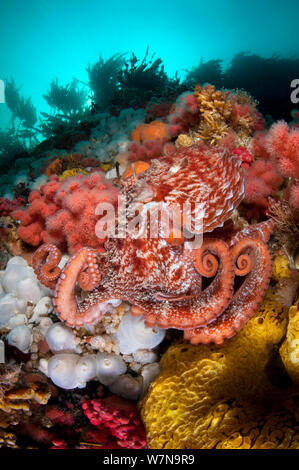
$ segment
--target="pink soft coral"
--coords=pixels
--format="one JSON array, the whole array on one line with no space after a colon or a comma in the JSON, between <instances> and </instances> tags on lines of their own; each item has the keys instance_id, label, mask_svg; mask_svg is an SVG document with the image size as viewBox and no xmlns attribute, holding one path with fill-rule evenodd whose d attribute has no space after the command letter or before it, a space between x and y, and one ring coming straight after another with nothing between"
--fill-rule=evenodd
<instances>
[{"instance_id":1,"label":"pink soft coral","mask_svg":"<svg viewBox=\"0 0 299 470\"><path fill-rule=\"evenodd\" d=\"M30 206L26 209L13 212L13 217L21 222L18 232L21 239L34 246L39 245L42 241L54 243L62 249L67 249L72 254L85 245L100 250L104 240L98 239L95 233L95 227L98 217L95 213L95 209L100 202L109 202L116 205L119 192L117 188L113 187L105 178L104 172L96 171L86 175L81 174L59 181L56 176L52 176L50 181L39 190L31 193L29 198Z\"/></svg>"},{"instance_id":2,"label":"pink soft coral","mask_svg":"<svg viewBox=\"0 0 299 470\"><path fill-rule=\"evenodd\" d=\"M237 155L237 158L242 161L242 167L247 168L249 168L250 165L253 161L253 157L247 149L243 146L239 146L239 147L234 148L232 152L233 154Z\"/></svg>"},{"instance_id":3,"label":"pink soft coral","mask_svg":"<svg viewBox=\"0 0 299 470\"><path fill-rule=\"evenodd\" d=\"M263 130L264 131L258 131L254 134L252 142L252 149L254 157L258 158L267 159L267 160L271 158L271 156L267 149L267 131Z\"/></svg>"},{"instance_id":4,"label":"pink soft coral","mask_svg":"<svg viewBox=\"0 0 299 470\"><path fill-rule=\"evenodd\" d=\"M299 182L295 183L293 183L290 188L289 195L289 202L294 208L299 210Z\"/></svg>"},{"instance_id":5,"label":"pink soft coral","mask_svg":"<svg viewBox=\"0 0 299 470\"><path fill-rule=\"evenodd\" d=\"M61 184L56 176L53 176L48 183L40 188L40 190L35 190L30 193L29 198L29 207L22 210L17 210L12 213L12 217L21 222L21 224L18 230L18 234L22 240L31 245L38 246L41 242L45 242L46 240L45 222L47 218L54 214L59 208L54 200L55 199L55 195Z\"/></svg>"},{"instance_id":6,"label":"pink soft coral","mask_svg":"<svg viewBox=\"0 0 299 470\"><path fill-rule=\"evenodd\" d=\"M162 139L158 139L145 141L141 143L136 142L132 142L129 148L129 158L128 156L129 161L148 161L161 156L162 155L163 147L167 140L166 138Z\"/></svg>"},{"instance_id":7,"label":"pink soft coral","mask_svg":"<svg viewBox=\"0 0 299 470\"><path fill-rule=\"evenodd\" d=\"M9 198L4 198L0 197L0 216L10 216L13 211L22 206L25 204L25 200L19 197L15 197L11 200L7 199Z\"/></svg>"},{"instance_id":8,"label":"pink soft coral","mask_svg":"<svg viewBox=\"0 0 299 470\"><path fill-rule=\"evenodd\" d=\"M267 208L268 206L267 198L272 195L272 197L282 182L282 179L271 162L266 160L261 159L253 162L249 168L245 170L245 195L244 202L250 204L254 203L256 206Z\"/></svg>"},{"instance_id":9,"label":"pink soft coral","mask_svg":"<svg viewBox=\"0 0 299 470\"><path fill-rule=\"evenodd\" d=\"M117 396L113 395L104 399L100 399L85 401L82 406L85 414L91 423L96 426L100 426L100 429L106 428L110 431L111 435L115 437L117 445L123 448L135 449L146 448L146 438L145 431L135 404L124 400Z\"/></svg>"},{"instance_id":10,"label":"pink soft coral","mask_svg":"<svg viewBox=\"0 0 299 470\"><path fill-rule=\"evenodd\" d=\"M174 110L168 117L168 132L170 136L174 137L181 133L187 132L189 129L191 127L198 123L200 119L200 111L198 106L197 101L193 93L186 92L179 96L175 104Z\"/></svg>"},{"instance_id":11,"label":"pink soft coral","mask_svg":"<svg viewBox=\"0 0 299 470\"><path fill-rule=\"evenodd\" d=\"M266 148L274 159L279 171L283 177L299 178L299 129L297 128L290 129L285 121L279 121L272 125L267 136Z\"/></svg>"}]
</instances>

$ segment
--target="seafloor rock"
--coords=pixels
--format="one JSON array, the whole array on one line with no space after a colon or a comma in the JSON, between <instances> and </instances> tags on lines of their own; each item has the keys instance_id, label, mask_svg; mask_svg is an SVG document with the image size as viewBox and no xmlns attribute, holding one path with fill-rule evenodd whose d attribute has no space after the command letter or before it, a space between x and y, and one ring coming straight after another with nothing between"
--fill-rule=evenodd
<instances>
[{"instance_id":1,"label":"seafloor rock","mask_svg":"<svg viewBox=\"0 0 299 470\"><path fill-rule=\"evenodd\" d=\"M274 293L269 289L265 298L258 311L238 335L225 343L223 347L201 345L195 346L180 341L171 346L161 360L162 372L156 381L152 383L149 392L141 403L141 412L146 428L149 447L153 449L240 448L299 448L299 428L297 423L299 415L299 390L294 388L282 365L277 347L284 337L287 325L287 314L288 310L275 301Z\"/></svg>"}]
</instances>

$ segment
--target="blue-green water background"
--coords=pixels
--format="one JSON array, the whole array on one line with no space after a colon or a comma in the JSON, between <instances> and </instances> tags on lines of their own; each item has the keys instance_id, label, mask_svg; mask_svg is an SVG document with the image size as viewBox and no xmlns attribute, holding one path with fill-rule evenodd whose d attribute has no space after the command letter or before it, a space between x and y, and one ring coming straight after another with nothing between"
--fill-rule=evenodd
<instances>
[{"instance_id":1,"label":"blue-green water background","mask_svg":"<svg viewBox=\"0 0 299 470\"><path fill-rule=\"evenodd\" d=\"M86 81L87 77L86 66L97 61L100 54L105 60L116 52L134 51L138 58L143 58L147 46L164 60L166 72L171 76L177 71L183 76L186 69L197 65L202 57L206 60L217 58L222 58L226 65L237 52L248 51L267 57L278 51L285 58L299 53L299 0L280 1L274 0L229 1L175 0L154 0L148 1L126 0L12 0L0 3L0 79L5 80L12 76L17 84L21 86L21 93L25 96L31 96L33 103L39 111L48 111L46 103L42 96L48 91L51 80L58 77L61 84L69 83L74 77ZM6 104L0 104L0 127L8 123L9 113Z\"/></svg>"}]
</instances>

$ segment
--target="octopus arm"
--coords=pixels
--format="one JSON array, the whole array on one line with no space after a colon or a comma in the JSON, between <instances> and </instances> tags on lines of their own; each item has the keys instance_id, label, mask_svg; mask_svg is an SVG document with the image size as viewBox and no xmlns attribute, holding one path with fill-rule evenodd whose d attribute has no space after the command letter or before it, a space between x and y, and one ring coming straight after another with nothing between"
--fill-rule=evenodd
<instances>
[{"instance_id":1,"label":"octopus arm","mask_svg":"<svg viewBox=\"0 0 299 470\"><path fill-rule=\"evenodd\" d=\"M75 290L77 284L85 290L94 290L100 282L101 274L97 265L94 250L86 248L82 248L71 258L63 270L56 285L54 303L57 313L62 321L64 321L71 326L81 326L84 324L92 323L95 319L99 319L103 313L99 305L103 301L109 299L102 296L95 291L94 297L98 297L98 299L93 298L92 300L88 297L79 305L77 299Z\"/></svg>"},{"instance_id":2,"label":"octopus arm","mask_svg":"<svg viewBox=\"0 0 299 470\"><path fill-rule=\"evenodd\" d=\"M270 252L267 246L263 241L256 239L242 239L233 247L232 252L234 259L237 263L236 274L245 275L250 271L243 283L236 292L229 305L222 314L216 320L201 328L192 329L184 331L184 338L190 340L191 344L208 343L213 342L217 344L222 344L224 339L231 338L236 332L240 330L247 321L252 317L263 298L271 277L272 265L272 260Z\"/></svg>"},{"instance_id":3,"label":"octopus arm","mask_svg":"<svg viewBox=\"0 0 299 470\"><path fill-rule=\"evenodd\" d=\"M32 265L37 278L44 285L49 288L54 289L58 278L60 274L60 269L58 265L61 259L61 252L54 244L47 243L40 246L36 251L33 256L32 261Z\"/></svg>"},{"instance_id":4,"label":"octopus arm","mask_svg":"<svg viewBox=\"0 0 299 470\"><path fill-rule=\"evenodd\" d=\"M244 228L231 238L229 245L233 246L239 241L246 238L251 238L258 239L266 243L270 240L269 239L275 228L275 222L273 219L271 219Z\"/></svg>"},{"instance_id":5,"label":"octopus arm","mask_svg":"<svg viewBox=\"0 0 299 470\"><path fill-rule=\"evenodd\" d=\"M170 296L158 294L150 305L141 303L132 309L132 314L136 316L142 314L145 316L145 323L151 327L156 325L162 328L176 328L180 329L191 328L206 324L220 315L228 304L233 294L234 274L233 258L226 243L220 240L206 239L201 248L194 250L194 265L199 274L206 277L215 277L209 286L198 295L188 296Z\"/></svg>"}]
</instances>

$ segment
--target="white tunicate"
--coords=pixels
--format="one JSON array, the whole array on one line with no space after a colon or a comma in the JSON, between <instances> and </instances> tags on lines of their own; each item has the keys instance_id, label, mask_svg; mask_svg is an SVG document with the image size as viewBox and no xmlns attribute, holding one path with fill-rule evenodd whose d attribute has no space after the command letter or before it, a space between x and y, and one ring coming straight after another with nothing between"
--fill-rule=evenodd
<instances>
[{"instance_id":1,"label":"white tunicate","mask_svg":"<svg viewBox=\"0 0 299 470\"><path fill-rule=\"evenodd\" d=\"M47 363L40 361L39 369L48 375L55 385L64 389L85 388L87 381L94 379L96 376L96 360L95 356L87 354L83 356L77 354L65 353L59 353L50 358Z\"/></svg>"},{"instance_id":2,"label":"white tunicate","mask_svg":"<svg viewBox=\"0 0 299 470\"><path fill-rule=\"evenodd\" d=\"M133 353L133 360L138 363L145 364L156 362L158 359L158 354L155 352L150 350L144 349L139 349Z\"/></svg>"},{"instance_id":3,"label":"white tunicate","mask_svg":"<svg viewBox=\"0 0 299 470\"><path fill-rule=\"evenodd\" d=\"M48 359L43 358L41 359L40 359L39 363L38 368L41 372L47 376L48 376Z\"/></svg>"},{"instance_id":4,"label":"white tunicate","mask_svg":"<svg viewBox=\"0 0 299 470\"><path fill-rule=\"evenodd\" d=\"M28 278L28 274L27 267L21 265L17 263L11 263L12 259L8 263L5 271L1 279L2 285L6 293L11 293L17 296L17 285L19 281Z\"/></svg>"},{"instance_id":5,"label":"white tunicate","mask_svg":"<svg viewBox=\"0 0 299 470\"><path fill-rule=\"evenodd\" d=\"M134 317L129 313L123 317L116 333L116 336L119 342L120 352L123 354L129 354L141 349L152 349L162 342L165 336L165 330L154 327L154 328L147 327L144 322L144 317L140 316L138 317Z\"/></svg>"},{"instance_id":6,"label":"white tunicate","mask_svg":"<svg viewBox=\"0 0 299 470\"><path fill-rule=\"evenodd\" d=\"M127 399L133 400L137 400L140 396L142 392L142 381L135 378L128 374L124 375L120 375L117 379L113 384L109 386L110 391Z\"/></svg>"},{"instance_id":7,"label":"white tunicate","mask_svg":"<svg viewBox=\"0 0 299 470\"><path fill-rule=\"evenodd\" d=\"M142 389L141 396L144 396L147 392L151 382L153 382L159 375L161 371L161 367L159 363L155 361L155 363L148 364L144 366L142 370L141 375L143 379L143 384Z\"/></svg>"},{"instance_id":8,"label":"white tunicate","mask_svg":"<svg viewBox=\"0 0 299 470\"><path fill-rule=\"evenodd\" d=\"M74 354L57 354L49 359L48 364L48 375L55 385L64 389L73 389L77 387L78 380L76 368L78 360L78 355Z\"/></svg>"},{"instance_id":9,"label":"white tunicate","mask_svg":"<svg viewBox=\"0 0 299 470\"><path fill-rule=\"evenodd\" d=\"M14 256L9 260L7 264L6 269L11 266L13 265L17 265L25 267L29 266L28 265L24 258L23 258L20 256Z\"/></svg>"},{"instance_id":10,"label":"white tunicate","mask_svg":"<svg viewBox=\"0 0 299 470\"><path fill-rule=\"evenodd\" d=\"M39 301L42 296L42 291L40 287L37 279L32 268L28 266L26 262L22 257L17 256L10 259L3 274L1 278L1 282L2 286L6 293L10 293L21 299L25 300L26 302L29 301L35 304Z\"/></svg>"},{"instance_id":11,"label":"white tunicate","mask_svg":"<svg viewBox=\"0 0 299 470\"><path fill-rule=\"evenodd\" d=\"M126 373L127 367L125 363L121 357L113 353L100 353L96 355L97 367L97 376L100 382L105 385L109 385L113 383L120 375Z\"/></svg>"},{"instance_id":12,"label":"white tunicate","mask_svg":"<svg viewBox=\"0 0 299 470\"><path fill-rule=\"evenodd\" d=\"M25 353L29 352L29 350L32 340L32 334L31 329L24 325L20 325L15 327L14 327L7 336L8 345L9 344L15 347L21 351Z\"/></svg>"},{"instance_id":13,"label":"white tunicate","mask_svg":"<svg viewBox=\"0 0 299 470\"><path fill-rule=\"evenodd\" d=\"M36 322L40 321L40 317L42 317L47 315L53 311L53 305L50 297L48 296L43 296L38 302L34 308L33 314L31 318L30 319L30 323Z\"/></svg>"},{"instance_id":14,"label":"white tunicate","mask_svg":"<svg viewBox=\"0 0 299 470\"><path fill-rule=\"evenodd\" d=\"M0 298L0 327L7 327L10 320L16 315L21 314L25 314L27 306L27 302L21 299L16 298L11 294L6 294Z\"/></svg>"},{"instance_id":15,"label":"white tunicate","mask_svg":"<svg viewBox=\"0 0 299 470\"><path fill-rule=\"evenodd\" d=\"M73 330L62 323L58 322L52 325L48 330L45 335L45 339L48 345L52 352L66 351L70 351L79 352L76 341L75 340L76 338L74 330Z\"/></svg>"},{"instance_id":16,"label":"white tunicate","mask_svg":"<svg viewBox=\"0 0 299 470\"><path fill-rule=\"evenodd\" d=\"M97 369L97 365L95 356L91 355L86 355L79 358L76 368L77 376L77 381L78 387L82 388L86 386L86 382L95 378L96 377Z\"/></svg>"},{"instance_id":17,"label":"white tunicate","mask_svg":"<svg viewBox=\"0 0 299 470\"><path fill-rule=\"evenodd\" d=\"M53 323L53 321L48 317L42 317L40 320L38 327L39 330L42 335L45 336L46 333L50 327Z\"/></svg>"},{"instance_id":18,"label":"white tunicate","mask_svg":"<svg viewBox=\"0 0 299 470\"><path fill-rule=\"evenodd\" d=\"M122 300L118 299L111 299L107 301L109 303L107 304L111 304L114 307L118 307L122 302Z\"/></svg>"},{"instance_id":19,"label":"white tunicate","mask_svg":"<svg viewBox=\"0 0 299 470\"><path fill-rule=\"evenodd\" d=\"M10 330L16 326L22 325L26 325L28 320L26 315L24 314L18 314L9 319L7 326Z\"/></svg>"},{"instance_id":20,"label":"white tunicate","mask_svg":"<svg viewBox=\"0 0 299 470\"><path fill-rule=\"evenodd\" d=\"M29 277L26 279L20 280L17 284L17 296L34 304L37 304L40 299L41 299L42 295L41 289L40 289L38 284L37 281Z\"/></svg>"}]
</instances>

